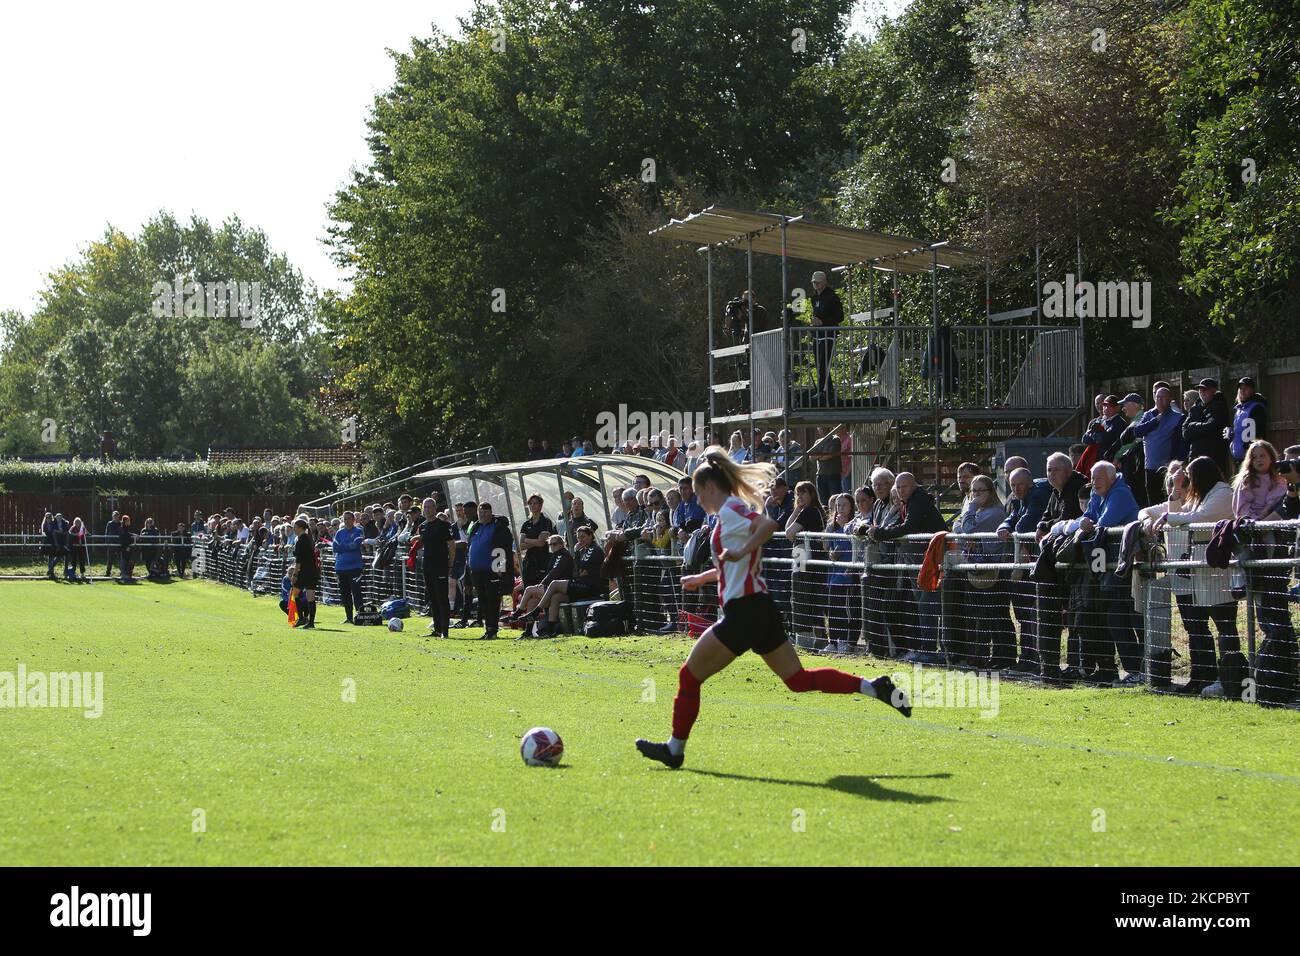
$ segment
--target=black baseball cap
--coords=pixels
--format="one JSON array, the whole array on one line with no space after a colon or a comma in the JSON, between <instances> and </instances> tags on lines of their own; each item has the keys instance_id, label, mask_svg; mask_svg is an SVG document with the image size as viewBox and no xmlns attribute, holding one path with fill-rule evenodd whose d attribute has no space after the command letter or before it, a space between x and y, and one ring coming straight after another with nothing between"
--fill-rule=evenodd
<instances>
[{"instance_id":1,"label":"black baseball cap","mask_svg":"<svg viewBox=\"0 0 1300 956\"><path fill-rule=\"evenodd\" d=\"M1197 385L1198 389L1208 388L1219 389L1219 383L1217 379L1211 378L1203 378Z\"/></svg>"},{"instance_id":2,"label":"black baseball cap","mask_svg":"<svg viewBox=\"0 0 1300 956\"><path fill-rule=\"evenodd\" d=\"M1240 386L1245 385L1256 389L1256 383L1253 377L1247 376L1240 379L1237 384Z\"/></svg>"},{"instance_id":3,"label":"black baseball cap","mask_svg":"<svg viewBox=\"0 0 1300 956\"><path fill-rule=\"evenodd\" d=\"M1130 402L1142 405L1144 400L1135 392L1130 392L1122 400L1121 404L1126 404Z\"/></svg>"}]
</instances>

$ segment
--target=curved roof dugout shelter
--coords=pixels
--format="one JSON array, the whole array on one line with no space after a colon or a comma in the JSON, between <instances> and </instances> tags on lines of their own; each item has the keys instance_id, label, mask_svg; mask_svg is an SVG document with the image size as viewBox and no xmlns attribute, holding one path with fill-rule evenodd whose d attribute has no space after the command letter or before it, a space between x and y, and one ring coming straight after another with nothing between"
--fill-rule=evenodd
<instances>
[{"instance_id":1,"label":"curved roof dugout shelter","mask_svg":"<svg viewBox=\"0 0 1300 956\"><path fill-rule=\"evenodd\" d=\"M884 422L901 417L900 411L992 419L1026 413L1073 414L1082 396L1083 360L1080 326L1050 328L1041 326L1041 281L1036 274L1033 306L991 315L991 273L986 259L977 251L951 244L811 222L801 216L739 210L714 205L650 231L650 235L669 240L695 242L707 258L711 424L717 427L780 418L788 429L792 416L798 424L826 424L849 420ZM714 333L713 252L729 248L746 250L746 286L752 289L754 252L781 257L782 328L754 332L751 301L746 341L719 346ZM844 324L829 334L798 322L792 325L783 305L790 301L788 266L790 258L823 263L844 275L848 297ZM985 268L985 314L976 320L940 321L938 284L941 273ZM898 275L930 275L930 322L900 325ZM892 301L877 309L875 281L868 282L868 310L852 316L853 276L860 268L892 275ZM719 414L718 403L731 393L749 396L748 412Z\"/></svg>"},{"instance_id":2,"label":"curved roof dugout shelter","mask_svg":"<svg viewBox=\"0 0 1300 956\"><path fill-rule=\"evenodd\" d=\"M674 487L684 475L682 471L649 458L624 455L589 455L575 458L544 459L524 462L461 466L429 470L411 477L417 481L441 483L449 505L470 500L490 503L495 514L508 515L512 528L518 530L528 513L525 500L533 494L540 494L544 501L543 512L555 520L560 513L559 503L563 492L571 492L583 501L585 514L594 520L600 532L612 527L610 497L615 487L631 487L636 475L646 475L654 486L666 491Z\"/></svg>"}]
</instances>

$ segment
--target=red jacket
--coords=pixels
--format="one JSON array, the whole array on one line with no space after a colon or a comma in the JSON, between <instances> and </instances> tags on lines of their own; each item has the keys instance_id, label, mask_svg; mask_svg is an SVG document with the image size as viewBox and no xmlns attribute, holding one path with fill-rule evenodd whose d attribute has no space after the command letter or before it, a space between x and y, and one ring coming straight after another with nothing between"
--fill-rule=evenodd
<instances>
[{"instance_id":1,"label":"red jacket","mask_svg":"<svg viewBox=\"0 0 1300 956\"><path fill-rule=\"evenodd\" d=\"M947 531L935 532L927 546L917 580L920 587L925 591L938 591L942 577L942 568L944 553L949 547L946 541ZM951 548L955 549L955 541Z\"/></svg>"}]
</instances>

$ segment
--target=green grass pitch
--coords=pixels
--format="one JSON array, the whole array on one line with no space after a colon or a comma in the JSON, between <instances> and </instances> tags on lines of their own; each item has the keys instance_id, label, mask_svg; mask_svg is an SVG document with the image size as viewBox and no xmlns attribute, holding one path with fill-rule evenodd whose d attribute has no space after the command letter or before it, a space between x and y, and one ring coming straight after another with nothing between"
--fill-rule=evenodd
<instances>
[{"instance_id":1,"label":"green grass pitch","mask_svg":"<svg viewBox=\"0 0 1300 956\"><path fill-rule=\"evenodd\" d=\"M686 639L640 638L477 641L478 631L455 631L449 641L427 639L424 619L411 619L405 632L343 626L341 609L321 606L315 632L289 630L274 601L205 582L79 586L40 581L0 583L0 671L102 671L105 701L98 720L69 709L0 709L0 857L7 865L582 864L1272 865L1300 863L1300 714L1125 690L1054 690L1002 682L995 718L970 709L919 708L910 720L862 697L791 693L751 654L707 682L685 769L672 772L637 755L634 737L665 738ZM534 724L556 728L567 745L561 769L526 768L518 755L519 736ZM868 676L899 666L858 658L844 665Z\"/></svg>"}]
</instances>

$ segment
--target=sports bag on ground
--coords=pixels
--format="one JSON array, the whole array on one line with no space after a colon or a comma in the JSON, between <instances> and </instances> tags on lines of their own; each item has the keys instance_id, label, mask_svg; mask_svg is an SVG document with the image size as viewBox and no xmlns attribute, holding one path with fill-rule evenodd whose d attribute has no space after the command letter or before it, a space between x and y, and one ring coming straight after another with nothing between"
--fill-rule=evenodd
<instances>
[{"instance_id":1,"label":"sports bag on ground","mask_svg":"<svg viewBox=\"0 0 1300 956\"><path fill-rule=\"evenodd\" d=\"M409 602L406 598L396 598L388 601L383 604L380 609L380 615L385 621L393 617L408 618L411 614Z\"/></svg>"},{"instance_id":2,"label":"sports bag on ground","mask_svg":"<svg viewBox=\"0 0 1300 956\"><path fill-rule=\"evenodd\" d=\"M369 625L376 625L380 626L384 623L379 612L375 607L373 603L367 603L362 608L358 609L354 616L354 624L362 626Z\"/></svg>"},{"instance_id":3,"label":"sports bag on ground","mask_svg":"<svg viewBox=\"0 0 1300 956\"><path fill-rule=\"evenodd\" d=\"M628 628L627 617L627 604L623 601L602 601L591 604L587 609L587 615L583 630L584 636L595 637L613 636L627 633Z\"/></svg>"}]
</instances>

